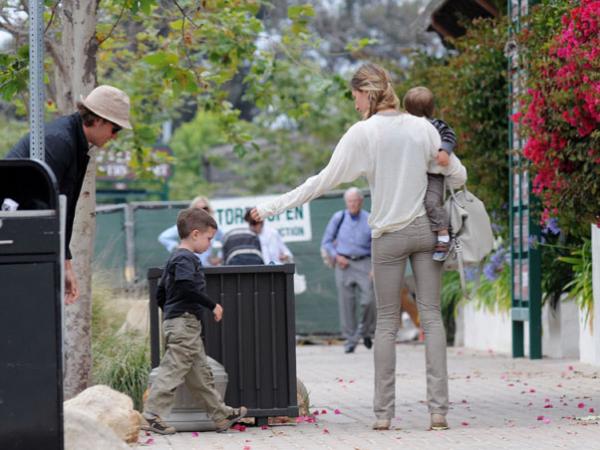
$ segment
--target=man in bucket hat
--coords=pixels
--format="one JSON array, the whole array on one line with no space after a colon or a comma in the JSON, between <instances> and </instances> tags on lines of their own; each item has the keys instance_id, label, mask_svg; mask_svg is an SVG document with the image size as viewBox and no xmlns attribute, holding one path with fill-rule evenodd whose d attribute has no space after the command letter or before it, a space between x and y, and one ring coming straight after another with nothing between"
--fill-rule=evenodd
<instances>
[{"instance_id":1,"label":"man in bucket hat","mask_svg":"<svg viewBox=\"0 0 600 450\"><path fill-rule=\"evenodd\" d=\"M79 296L78 285L73 271L69 246L71 237L77 201L81 190L90 157L88 153L92 146L103 147L106 143L115 138L120 130L132 128L129 120L130 110L129 96L113 86L103 85L97 87L86 97L77 102L78 112L58 118L45 126L45 161L52 170L56 178L60 194L64 194L67 199L65 248L66 253L65 270L65 303L69 304L75 302ZM28 133L8 152L7 159L30 158L30 138Z\"/></svg>"}]
</instances>

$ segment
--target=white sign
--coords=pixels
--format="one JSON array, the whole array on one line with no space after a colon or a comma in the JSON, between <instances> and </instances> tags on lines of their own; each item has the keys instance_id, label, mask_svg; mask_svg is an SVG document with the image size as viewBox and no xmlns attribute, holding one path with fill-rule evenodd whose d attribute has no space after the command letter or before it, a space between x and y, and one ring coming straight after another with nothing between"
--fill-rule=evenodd
<instances>
[{"instance_id":1,"label":"white sign","mask_svg":"<svg viewBox=\"0 0 600 450\"><path fill-rule=\"evenodd\" d=\"M269 196L242 197L223 199L217 199L211 200L211 205L215 213L215 217L220 229L224 233L235 228L246 227L249 225L244 220L244 216L247 208L255 207L258 204L277 198L277 196ZM279 232L285 242L291 242L310 241L312 238L312 233L309 203L304 204L304 205L287 210L280 214L267 219L268 224Z\"/></svg>"}]
</instances>

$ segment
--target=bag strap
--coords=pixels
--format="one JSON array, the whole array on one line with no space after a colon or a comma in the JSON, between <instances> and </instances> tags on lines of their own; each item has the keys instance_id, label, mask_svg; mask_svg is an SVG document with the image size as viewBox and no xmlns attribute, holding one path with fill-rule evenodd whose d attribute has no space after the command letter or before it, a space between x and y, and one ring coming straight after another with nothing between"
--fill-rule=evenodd
<instances>
[{"instance_id":1,"label":"bag strap","mask_svg":"<svg viewBox=\"0 0 600 450\"><path fill-rule=\"evenodd\" d=\"M471 300L473 295L478 291L480 284L481 274L483 267L483 262L479 262L478 275L479 275L476 279L474 287L473 287L470 292L467 288L465 270L462 249L462 245L460 242L460 238L453 238L455 247L455 252L457 260L458 265L458 269L460 280L461 289L466 300Z\"/></svg>"},{"instance_id":2,"label":"bag strap","mask_svg":"<svg viewBox=\"0 0 600 450\"><path fill-rule=\"evenodd\" d=\"M334 240L336 239L342 224L345 218L345 210L341 210L341 217L338 223L337 223L333 237L333 241Z\"/></svg>"}]
</instances>

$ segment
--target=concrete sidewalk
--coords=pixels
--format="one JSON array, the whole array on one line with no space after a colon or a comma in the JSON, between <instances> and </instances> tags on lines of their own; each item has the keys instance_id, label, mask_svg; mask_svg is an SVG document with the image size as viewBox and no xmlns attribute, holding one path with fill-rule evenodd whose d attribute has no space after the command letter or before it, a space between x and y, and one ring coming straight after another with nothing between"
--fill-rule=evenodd
<instances>
[{"instance_id":1,"label":"concrete sidewalk","mask_svg":"<svg viewBox=\"0 0 600 450\"><path fill-rule=\"evenodd\" d=\"M225 434L207 433L181 433L167 437L141 432L139 446L158 450L177 449L350 449L373 450L399 448L413 449L544 449L559 448L585 450L600 449L600 425L595 421L584 423L576 418L600 415L600 369L574 361L550 360L533 361L457 348L448 349L451 408L448 417L451 429L443 432L427 431L429 419L425 403L424 347L410 344L397 346L397 388L396 417L393 422L393 430L376 432L370 429L374 417L372 411L373 387L373 353L361 346L354 354L344 355L342 346L306 346L297 348L298 375L310 392L311 412L317 412L315 424L304 421L295 425L271 427L267 429L248 427L242 432L233 430Z\"/></svg>"}]
</instances>

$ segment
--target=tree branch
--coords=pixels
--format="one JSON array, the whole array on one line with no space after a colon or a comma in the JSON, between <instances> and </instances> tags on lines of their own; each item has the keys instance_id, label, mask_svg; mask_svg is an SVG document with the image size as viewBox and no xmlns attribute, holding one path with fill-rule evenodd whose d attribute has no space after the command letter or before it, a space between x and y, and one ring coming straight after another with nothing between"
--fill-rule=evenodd
<instances>
[{"instance_id":1,"label":"tree branch","mask_svg":"<svg viewBox=\"0 0 600 450\"><path fill-rule=\"evenodd\" d=\"M183 8L178 2L177 0L173 0L173 1L176 6L180 11L184 18L185 19L186 19L196 28L198 28L193 19L187 14Z\"/></svg>"},{"instance_id":2,"label":"tree branch","mask_svg":"<svg viewBox=\"0 0 600 450\"><path fill-rule=\"evenodd\" d=\"M60 0L57 0L52 8L51 16L46 27L44 31L44 35L47 32L51 25L55 16L56 10L60 2Z\"/></svg>"},{"instance_id":3,"label":"tree branch","mask_svg":"<svg viewBox=\"0 0 600 450\"><path fill-rule=\"evenodd\" d=\"M105 38L98 42L98 49L102 44L102 43L109 39L112 35L112 34L116 27L119 23L124 13L125 7L125 5L123 5L119 15L116 21L113 25L111 29Z\"/></svg>"}]
</instances>

